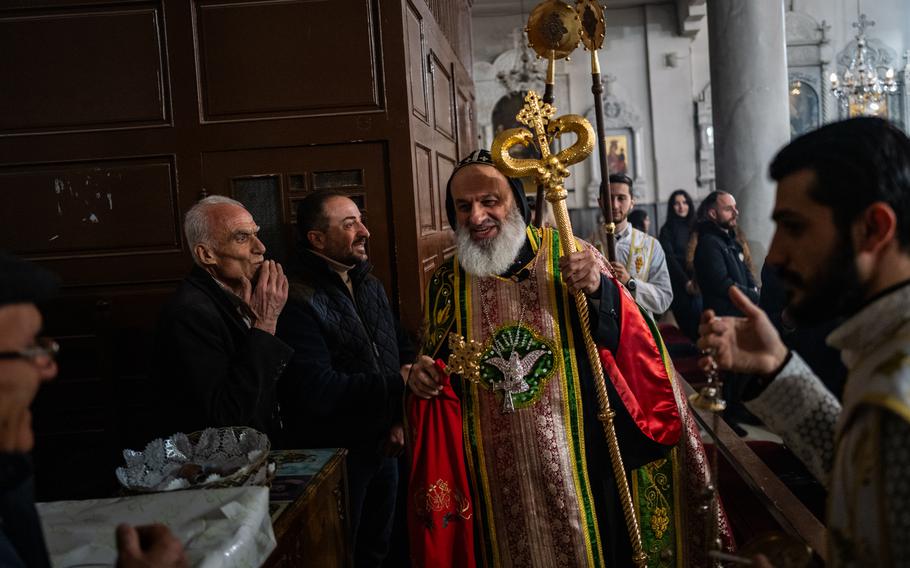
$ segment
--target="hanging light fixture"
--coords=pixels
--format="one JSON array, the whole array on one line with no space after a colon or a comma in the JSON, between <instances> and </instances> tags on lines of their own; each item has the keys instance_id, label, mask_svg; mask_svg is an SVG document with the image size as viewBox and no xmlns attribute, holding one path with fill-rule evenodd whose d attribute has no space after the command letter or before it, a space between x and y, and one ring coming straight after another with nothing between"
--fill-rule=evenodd
<instances>
[{"instance_id":1,"label":"hanging light fixture","mask_svg":"<svg viewBox=\"0 0 910 568\"><path fill-rule=\"evenodd\" d=\"M510 70L497 73L497 79L509 93L519 93L524 94L528 91L534 89L539 90L546 80L545 71L537 63L537 57L524 40L524 33L522 29L515 29L513 33L513 40L516 57ZM521 2L522 22L527 19L524 7L524 1Z\"/></svg>"},{"instance_id":2,"label":"hanging light fixture","mask_svg":"<svg viewBox=\"0 0 910 568\"><path fill-rule=\"evenodd\" d=\"M857 5L858 20L852 26L858 30L855 37L856 50L848 66L840 76L833 71L829 78L833 95L839 99L850 117L864 115L887 117L887 97L897 91L894 69L890 67L885 71L884 77L880 77L867 49L865 33L866 28L875 25L874 21L868 20L865 14L860 13L860 5L858 0Z\"/></svg>"}]
</instances>

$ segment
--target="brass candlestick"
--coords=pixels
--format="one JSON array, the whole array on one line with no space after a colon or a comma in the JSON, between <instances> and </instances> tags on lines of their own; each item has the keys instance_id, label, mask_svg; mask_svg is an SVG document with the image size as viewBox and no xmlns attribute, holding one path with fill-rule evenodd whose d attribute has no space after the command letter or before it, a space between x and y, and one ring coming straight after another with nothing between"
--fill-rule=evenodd
<instances>
[{"instance_id":1,"label":"brass candlestick","mask_svg":"<svg viewBox=\"0 0 910 568\"><path fill-rule=\"evenodd\" d=\"M707 513L706 542L709 548L708 554L713 566L720 566L721 555L725 556L720 538L717 517L719 502L718 467L718 460L717 441L715 440L712 449L710 459L710 480L704 491L704 503L702 507ZM706 373L707 383L689 397L689 401L694 407L712 412L712 430L717 432L721 418L721 414L726 407L726 402L722 397L722 380L718 372L717 364L712 357L713 353L708 352L710 365Z\"/></svg>"}]
</instances>

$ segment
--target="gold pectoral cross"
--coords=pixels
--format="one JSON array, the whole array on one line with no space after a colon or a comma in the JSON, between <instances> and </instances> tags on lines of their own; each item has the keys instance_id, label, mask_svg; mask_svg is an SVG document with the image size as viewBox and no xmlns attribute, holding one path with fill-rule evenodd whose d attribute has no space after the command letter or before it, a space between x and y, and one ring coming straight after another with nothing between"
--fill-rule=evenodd
<instances>
[{"instance_id":1,"label":"gold pectoral cross","mask_svg":"<svg viewBox=\"0 0 910 568\"><path fill-rule=\"evenodd\" d=\"M525 378L545 351L540 349L535 350L522 356L513 350L507 361L500 356L490 358L487 362L498 369L502 374L501 380L493 382L491 386L494 391L502 391L503 399L502 413L507 414L515 411L513 396L530 390L530 386ZM464 379L476 384L481 382L480 366L484 350L483 345L473 340L467 341L454 333L449 335L449 343L450 353L446 370L451 374L459 374Z\"/></svg>"},{"instance_id":2,"label":"gold pectoral cross","mask_svg":"<svg viewBox=\"0 0 910 568\"><path fill-rule=\"evenodd\" d=\"M547 200L553 203L568 197L562 181L571 174L567 166L580 162L590 155L594 149L595 135L590 123L583 116L571 114L553 119L556 110L552 105L542 102L535 91L529 91L525 99L526 103L515 119L529 127L509 129L499 134L494 141L491 152L495 161L505 175L512 177L524 177L532 175L545 187ZM575 143L555 154L550 153L550 143L569 131L578 137ZM542 157L538 159L516 158L510 155L510 149L517 145L522 145L529 148L536 147Z\"/></svg>"},{"instance_id":3,"label":"gold pectoral cross","mask_svg":"<svg viewBox=\"0 0 910 568\"><path fill-rule=\"evenodd\" d=\"M449 336L449 344L450 354L447 363L447 372L450 374L458 374L465 380L477 384L481 382L480 369L480 359L483 352L483 345L473 340L466 341L462 336L451 333Z\"/></svg>"}]
</instances>

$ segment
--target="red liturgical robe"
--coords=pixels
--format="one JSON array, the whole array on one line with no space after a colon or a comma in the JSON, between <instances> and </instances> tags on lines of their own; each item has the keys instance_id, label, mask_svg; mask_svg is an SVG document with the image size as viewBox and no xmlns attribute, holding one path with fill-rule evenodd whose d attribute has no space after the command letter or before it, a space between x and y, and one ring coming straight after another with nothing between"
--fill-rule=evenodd
<instances>
[{"instance_id":1,"label":"red liturgical robe","mask_svg":"<svg viewBox=\"0 0 910 568\"><path fill-rule=\"evenodd\" d=\"M422 568L474 568L473 509L465 466L462 439L461 403L451 386L449 378L441 361L437 360L441 375L441 395L428 400L413 396L408 397L406 405L408 426L412 449L407 510L412 561L414 566Z\"/></svg>"}]
</instances>

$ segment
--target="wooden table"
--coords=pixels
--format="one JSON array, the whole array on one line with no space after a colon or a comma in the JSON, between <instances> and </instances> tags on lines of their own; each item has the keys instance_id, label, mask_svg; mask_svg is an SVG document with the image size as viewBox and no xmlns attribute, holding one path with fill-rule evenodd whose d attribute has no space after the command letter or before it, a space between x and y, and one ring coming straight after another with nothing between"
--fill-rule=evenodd
<instances>
[{"instance_id":1,"label":"wooden table","mask_svg":"<svg viewBox=\"0 0 910 568\"><path fill-rule=\"evenodd\" d=\"M286 450L271 452L270 459L279 465L270 490L270 510L277 546L264 565L268 568L309 566L348 568L352 562L349 529L345 459L346 449L316 449L312 450Z\"/></svg>"}]
</instances>

